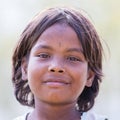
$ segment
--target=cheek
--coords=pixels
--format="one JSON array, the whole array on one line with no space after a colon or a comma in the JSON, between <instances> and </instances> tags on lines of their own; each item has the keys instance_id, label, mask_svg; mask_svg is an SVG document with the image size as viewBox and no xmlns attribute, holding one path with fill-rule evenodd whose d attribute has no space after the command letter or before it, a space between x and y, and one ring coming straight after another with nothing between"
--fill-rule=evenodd
<instances>
[{"instance_id":1,"label":"cheek","mask_svg":"<svg viewBox=\"0 0 120 120\"><path fill-rule=\"evenodd\" d=\"M46 69L46 65L45 64L41 64L40 62L33 59L32 61L32 58L29 62L28 67L28 78L35 77L35 78L41 76L41 74L43 74Z\"/></svg>"},{"instance_id":2,"label":"cheek","mask_svg":"<svg viewBox=\"0 0 120 120\"><path fill-rule=\"evenodd\" d=\"M28 74L27 72L28 82L31 89L35 88L33 89L38 88L36 86L40 85L41 81L43 75L46 70L45 65L44 66L37 62L31 61L29 61L28 68Z\"/></svg>"},{"instance_id":3,"label":"cheek","mask_svg":"<svg viewBox=\"0 0 120 120\"><path fill-rule=\"evenodd\" d=\"M72 89L73 87L72 91L76 92L77 96L79 96L82 92L85 86L86 86L87 78L88 74L87 76L87 67L86 66L78 68L76 66L76 70L75 68L73 74L72 72L73 80L73 86Z\"/></svg>"},{"instance_id":4,"label":"cheek","mask_svg":"<svg viewBox=\"0 0 120 120\"><path fill-rule=\"evenodd\" d=\"M82 64L78 66L71 68L73 69L72 72L73 70L72 74L73 72L72 76L73 75L75 79L76 80L80 82L84 82L83 83L87 80L88 74L88 69L87 64Z\"/></svg>"}]
</instances>

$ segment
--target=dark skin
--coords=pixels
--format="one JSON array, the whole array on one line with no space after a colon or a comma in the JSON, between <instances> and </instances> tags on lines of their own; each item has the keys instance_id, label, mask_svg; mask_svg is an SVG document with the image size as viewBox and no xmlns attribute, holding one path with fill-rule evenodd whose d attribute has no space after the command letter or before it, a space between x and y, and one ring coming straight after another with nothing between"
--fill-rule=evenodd
<instances>
[{"instance_id":1,"label":"dark skin","mask_svg":"<svg viewBox=\"0 0 120 120\"><path fill-rule=\"evenodd\" d=\"M82 92L85 86L89 87L92 85L92 81L94 77L94 74L90 71L88 69L88 64L82 52L82 48L76 34L73 30L73 29L68 26L64 24L61 25L57 24L51 27L45 31L43 33L40 37L35 45L32 49L29 56L29 60L24 58L23 60L22 67L22 79L24 80L28 79L28 83L33 94L34 94L35 104L35 108L32 113L29 114L27 120L80 120L80 113L76 108L75 106L77 102L77 99Z\"/></svg>"},{"instance_id":2,"label":"dark skin","mask_svg":"<svg viewBox=\"0 0 120 120\"><path fill-rule=\"evenodd\" d=\"M71 105L56 106L50 105L52 106L45 104L41 103L43 104L39 104L34 112L29 115L27 120L80 120L80 114L74 107L74 105L70 104ZM39 119L40 118L42 119Z\"/></svg>"}]
</instances>

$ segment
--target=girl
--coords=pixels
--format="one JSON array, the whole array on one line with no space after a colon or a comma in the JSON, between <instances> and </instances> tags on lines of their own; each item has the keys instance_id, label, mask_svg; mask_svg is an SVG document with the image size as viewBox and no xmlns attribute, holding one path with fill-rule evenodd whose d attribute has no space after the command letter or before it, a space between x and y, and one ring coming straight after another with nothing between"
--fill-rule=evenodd
<instances>
[{"instance_id":1,"label":"girl","mask_svg":"<svg viewBox=\"0 0 120 120\"><path fill-rule=\"evenodd\" d=\"M108 120L102 117L88 111L94 106L95 99L98 94L99 89L99 85L101 81L102 73L102 55L103 49L101 44L100 39L94 27L89 20L78 11L70 8L64 7L58 8L51 8L44 11L38 14L27 26L21 35L18 43L13 54L13 68L12 81L14 85L15 89L15 96L18 101L23 105L29 106L34 108L32 112L14 119L16 120Z\"/></svg>"}]
</instances>

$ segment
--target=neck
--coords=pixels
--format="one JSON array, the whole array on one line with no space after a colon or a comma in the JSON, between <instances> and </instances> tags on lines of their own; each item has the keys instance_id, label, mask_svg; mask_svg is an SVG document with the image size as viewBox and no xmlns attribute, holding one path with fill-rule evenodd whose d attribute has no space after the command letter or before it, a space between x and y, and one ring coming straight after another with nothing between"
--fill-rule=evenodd
<instances>
[{"instance_id":1,"label":"neck","mask_svg":"<svg viewBox=\"0 0 120 120\"><path fill-rule=\"evenodd\" d=\"M52 105L45 103L40 103L39 101L39 104L36 103L34 111L33 111L29 117L30 119L27 120L33 120L34 117L34 120L80 120L80 113L76 110L75 105L75 103L63 105L53 105L52 103Z\"/></svg>"}]
</instances>

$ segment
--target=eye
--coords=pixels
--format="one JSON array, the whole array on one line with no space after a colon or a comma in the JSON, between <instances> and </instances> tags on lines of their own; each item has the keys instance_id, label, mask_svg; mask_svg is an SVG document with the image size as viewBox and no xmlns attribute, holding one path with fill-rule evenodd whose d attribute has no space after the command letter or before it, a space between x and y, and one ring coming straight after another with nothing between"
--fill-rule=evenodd
<instances>
[{"instance_id":1,"label":"eye","mask_svg":"<svg viewBox=\"0 0 120 120\"><path fill-rule=\"evenodd\" d=\"M36 56L42 59L45 59L50 58L50 55L45 53L41 53Z\"/></svg>"},{"instance_id":2,"label":"eye","mask_svg":"<svg viewBox=\"0 0 120 120\"><path fill-rule=\"evenodd\" d=\"M68 60L72 62L82 61L78 58L73 56L69 56L68 58L67 56L67 60Z\"/></svg>"}]
</instances>

